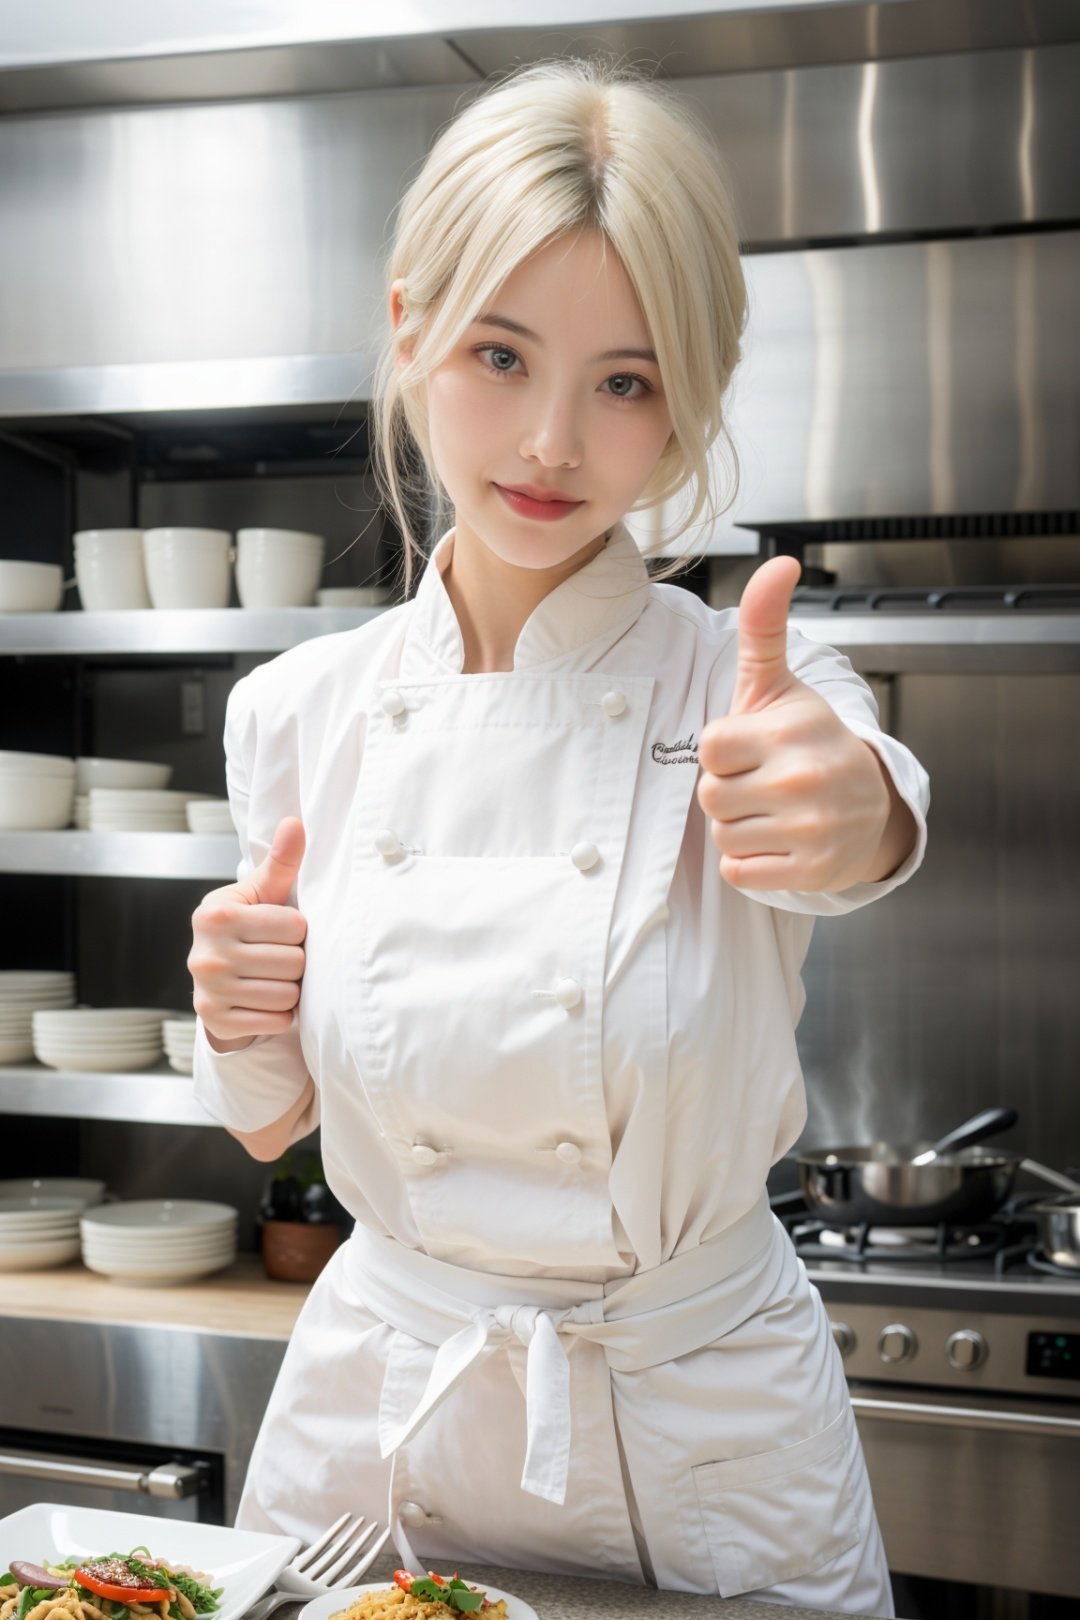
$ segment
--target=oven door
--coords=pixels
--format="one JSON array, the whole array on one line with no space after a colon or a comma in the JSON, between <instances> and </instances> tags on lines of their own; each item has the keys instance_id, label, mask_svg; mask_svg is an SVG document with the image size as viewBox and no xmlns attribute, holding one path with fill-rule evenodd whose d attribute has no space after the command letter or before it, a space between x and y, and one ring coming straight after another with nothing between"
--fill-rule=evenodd
<instances>
[{"instance_id":1,"label":"oven door","mask_svg":"<svg viewBox=\"0 0 1080 1620\"><path fill-rule=\"evenodd\" d=\"M964 1392L960 1398L924 1391L907 1391L866 1381L848 1380L890 1568L899 1573L1080 1598L1080 1540L1076 1533L1076 1486L1080 1474L1080 1409L1074 1403L1029 1400Z\"/></svg>"},{"instance_id":2,"label":"oven door","mask_svg":"<svg viewBox=\"0 0 1080 1620\"><path fill-rule=\"evenodd\" d=\"M142 1445L67 1438L0 1429L0 1518L42 1500L59 1500L66 1504L184 1520L221 1523L223 1519L223 1459Z\"/></svg>"}]
</instances>

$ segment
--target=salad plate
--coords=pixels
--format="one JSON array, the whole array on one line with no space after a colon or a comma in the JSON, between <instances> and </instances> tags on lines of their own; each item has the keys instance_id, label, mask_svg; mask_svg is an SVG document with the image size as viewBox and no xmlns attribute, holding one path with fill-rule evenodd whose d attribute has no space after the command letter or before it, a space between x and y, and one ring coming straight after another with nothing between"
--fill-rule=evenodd
<instances>
[{"instance_id":1,"label":"salad plate","mask_svg":"<svg viewBox=\"0 0 1080 1620\"><path fill-rule=\"evenodd\" d=\"M367 1593L387 1590L392 1583L387 1580L362 1584L356 1587L325 1594L307 1603L296 1620L330 1620L331 1616L347 1609ZM505 1591L478 1581L473 1582L467 1570L461 1570L462 1578L481 1589L492 1602L502 1600L506 1603L507 1620L539 1620L535 1610L526 1602ZM451 1611L447 1609L447 1615L450 1620Z\"/></svg>"},{"instance_id":2,"label":"salad plate","mask_svg":"<svg viewBox=\"0 0 1080 1620\"><path fill-rule=\"evenodd\" d=\"M140 1546L148 1548L153 1558L188 1566L210 1577L209 1586L223 1589L218 1605L206 1620L238 1620L272 1585L302 1545L296 1538L161 1517L37 1502L0 1519L0 1569L6 1571L13 1560L36 1564L100 1558L112 1553L125 1554Z\"/></svg>"}]
</instances>

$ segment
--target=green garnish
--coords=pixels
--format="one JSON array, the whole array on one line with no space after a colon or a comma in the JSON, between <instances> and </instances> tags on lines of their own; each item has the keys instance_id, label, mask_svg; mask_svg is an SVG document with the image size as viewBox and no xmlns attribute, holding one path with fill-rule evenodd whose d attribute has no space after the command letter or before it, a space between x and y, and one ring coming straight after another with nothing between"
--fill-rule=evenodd
<instances>
[{"instance_id":1,"label":"green garnish","mask_svg":"<svg viewBox=\"0 0 1080 1620\"><path fill-rule=\"evenodd\" d=\"M484 1592L472 1590L465 1582L456 1577L442 1585L429 1578L418 1578L411 1583L409 1594L428 1601L438 1601L460 1612L474 1612L480 1609L484 1600Z\"/></svg>"}]
</instances>

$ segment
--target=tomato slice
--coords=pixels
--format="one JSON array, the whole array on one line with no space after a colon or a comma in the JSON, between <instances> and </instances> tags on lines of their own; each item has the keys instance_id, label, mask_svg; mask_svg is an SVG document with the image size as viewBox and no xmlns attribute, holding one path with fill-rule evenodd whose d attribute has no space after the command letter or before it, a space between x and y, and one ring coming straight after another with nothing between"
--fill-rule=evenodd
<instances>
[{"instance_id":1,"label":"tomato slice","mask_svg":"<svg viewBox=\"0 0 1080 1620\"><path fill-rule=\"evenodd\" d=\"M81 1567L75 1571L74 1580L84 1588L105 1599L123 1604L140 1603L147 1604L160 1603L169 1599L169 1591L165 1589L118 1585L105 1581L85 1568Z\"/></svg>"},{"instance_id":2,"label":"tomato slice","mask_svg":"<svg viewBox=\"0 0 1080 1620\"><path fill-rule=\"evenodd\" d=\"M411 1593L411 1587L416 1577L412 1572L404 1569L399 1569L394 1571L393 1578L394 1583L407 1593Z\"/></svg>"}]
</instances>

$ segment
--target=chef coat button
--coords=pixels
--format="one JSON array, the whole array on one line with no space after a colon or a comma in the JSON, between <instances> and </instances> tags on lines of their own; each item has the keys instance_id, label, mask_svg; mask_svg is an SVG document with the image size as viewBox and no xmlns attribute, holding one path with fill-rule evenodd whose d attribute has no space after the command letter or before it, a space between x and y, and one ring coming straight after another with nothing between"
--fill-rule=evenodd
<instances>
[{"instance_id":1,"label":"chef coat button","mask_svg":"<svg viewBox=\"0 0 1080 1620\"><path fill-rule=\"evenodd\" d=\"M582 871L588 871L599 861L599 851L596 845L590 842L579 842L572 847L571 854L571 860L575 867Z\"/></svg>"},{"instance_id":2,"label":"chef coat button","mask_svg":"<svg viewBox=\"0 0 1080 1620\"><path fill-rule=\"evenodd\" d=\"M381 705L387 716L396 717L403 713L406 707L405 699L399 691L392 689L384 692L381 698Z\"/></svg>"},{"instance_id":3,"label":"chef coat button","mask_svg":"<svg viewBox=\"0 0 1080 1620\"><path fill-rule=\"evenodd\" d=\"M411 1526L418 1526L424 1524L428 1516L421 1504L413 1501L406 1501L401 1504L399 1511L399 1516L402 1522Z\"/></svg>"},{"instance_id":4,"label":"chef coat button","mask_svg":"<svg viewBox=\"0 0 1080 1620\"><path fill-rule=\"evenodd\" d=\"M415 1143L411 1150L414 1161L422 1165L432 1165L438 1160L438 1151L431 1146L423 1143Z\"/></svg>"},{"instance_id":5,"label":"chef coat button","mask_svg":"<svg viewBox=\"0 0 1080 1620\"><path fill-rule=\"evenodd\" d=\"M566 1164L574 1165L580 1163L582 1156L582 1150L576 1143L565 1141L558 1144L555 1151L557 1157Z\"/></svg>"},{"instance_id":6,"label":"chef coat button","mask_svg":"<svg viewBox=\"0 0 1080 1620\"><path fill-rule=\"evenodd\" d=\"M377 831L374 840L374 848L383 856L388 859L402 852L403 847L397 834L392 829L384 828Z\"/></svg>"},{"instance_id":7,"label":"chef coat button","mask_svg":"<svg viewBox=\"0 0 1080 1620\"><path fill-rule=\"evenodd\" d=\"M624 712L627 706L627 700L623 692L616 690L611 690L605 694L601 700L601 704L606 714L610 717L616 717Z\"/></svg>"},{"instance_id":8,"label":"chef coat button","mask_svg":"<svg viewBox=\"0 0 1080 1620\"><path fill-rule=\"evenodd\" d=\"M577 1006L582 998L582 989L578 982L570 978L564 978L557 983L554 992L555 998L562 1007L568 1010Z\"/></svg>"}]
</instances>

